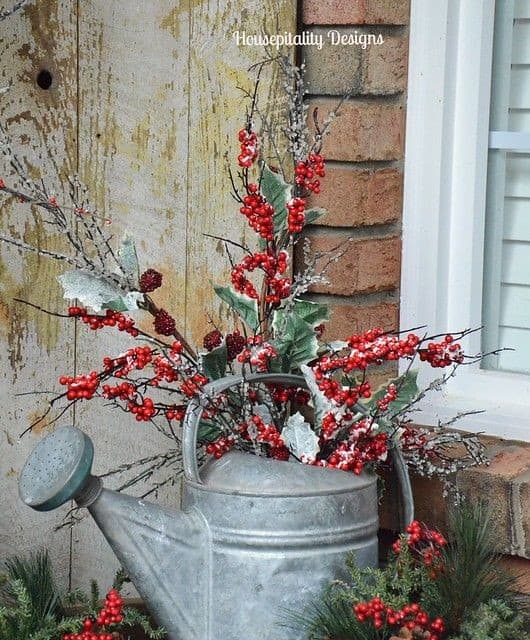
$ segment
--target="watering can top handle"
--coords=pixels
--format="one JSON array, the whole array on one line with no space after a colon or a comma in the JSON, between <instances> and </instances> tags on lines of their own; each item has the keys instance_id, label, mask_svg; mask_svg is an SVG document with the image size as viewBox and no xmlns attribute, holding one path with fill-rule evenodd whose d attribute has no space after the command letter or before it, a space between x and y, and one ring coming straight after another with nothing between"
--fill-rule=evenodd
<instances>
[{"instance_id":1,"label":"watering can top handle","mask_svg":"<svg viewBox=\"0 0 530 640\"><path fill-rule=\"evenodd\" d=\"M259 373L246 376L231 376L222 378L209 383L204 387L201 395L192 399L189 403L183 423L183 437L182 441L184 474L187 480L198 484L202 484L199 472L196 451L199 425L202 413L209 400L216 395L234 386L244 383L253 383L257 382L282 384L290 386L308 387L304 376L289 374ZM390 451L401 489L402 498L401 521L402 529L414 519L414 511L412 491L406 463L399 448L393 447Z\"/></svg>"}]
</instances>

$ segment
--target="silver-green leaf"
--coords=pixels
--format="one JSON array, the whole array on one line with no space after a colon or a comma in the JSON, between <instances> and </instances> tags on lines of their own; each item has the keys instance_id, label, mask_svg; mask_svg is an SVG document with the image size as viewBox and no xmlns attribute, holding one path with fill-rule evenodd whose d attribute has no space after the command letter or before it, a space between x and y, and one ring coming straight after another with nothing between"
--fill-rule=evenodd
<instances>
[{"instance_id":1,"label":"silver-green leaf","mask_svg":"<svg viewBox=\"0 0 530 640\"><path fill-rule=\"evenodd\" d=\"M110 308L118 310L133 310L138 308L138 300L144 296L138 291L125 292L117 286L93 274L80 270L72 270L61 274L58 279L63 288L65 299L70 300L77 299L81 305L88 307L97 312L104 308Z\"/></svg>"}]
</instances>

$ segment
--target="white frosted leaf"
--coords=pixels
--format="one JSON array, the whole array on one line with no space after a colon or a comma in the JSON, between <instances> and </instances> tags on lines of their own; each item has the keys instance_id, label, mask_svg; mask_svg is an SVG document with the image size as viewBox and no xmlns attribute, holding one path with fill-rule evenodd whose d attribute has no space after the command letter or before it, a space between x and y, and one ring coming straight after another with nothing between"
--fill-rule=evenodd
<instances>
[{"instance_id":1,"label":"white frosted leaf","mask_svg":"<svg viewBox=\"0 0 530 640\"><path fill-rule=\"evenodd\" d=\"M118 252L119 260L124 274L130 281L137 282L139 275L139 267L137 254L134 240L130 235L125 235L122 240Z\"/></svg>"},{"instance_id":2,"label":"white frosted leaf","mask_svg":"<svg viewBox=\"0 0 530 640\"><path fill-rule=\"evenodd\" d=\"M313 370L308 365L301 365L300 368L305 380L312 399L312 403L314 410L316 424L320 426L323 418L325 414L335 410L334 406L318 387Z\"/></svg>"},{"instance_id":3,"label":"white frosted leaf","mask_svg":"<svg viewBox=\"0 0 530 640\"><path fill-rule=\"evenodd\" d=\"M265 404L259 404L253 408L253 413L260 417L264 423L270 425L274 423L274 420L270 411L269 407Z\"/></svg>"},{"instance_id":4,"label":"white frosted leaf","mask_svg":"<svg viewBox=\"0 0 530 640\"><path fill-rule=\"evenodd\" d=\"M123 310L131 310L139 308L137 302L143 295L139 292L129 292L125 294L119 287L108 282L93 274L83 271L74 270L68 271L57 277L64 290L64 298L68 300L77 299L82 306L90 307L98 313L103 307L114 308L119 307Z\"/></svg>"},{"instance_id":5,"label":"white frosted leaf","mask_svg":"<svg viewBox=\"0 0 530 640\"><path fill-rule=\"evenodd\" d=\"M314 459L319 451L319 445L317 436L312 429L310 425L299 412L298 412L288 418L286 425L282 431L281 436L287 447L297 458L303 458Z\"/></svg>"}]
</instances>

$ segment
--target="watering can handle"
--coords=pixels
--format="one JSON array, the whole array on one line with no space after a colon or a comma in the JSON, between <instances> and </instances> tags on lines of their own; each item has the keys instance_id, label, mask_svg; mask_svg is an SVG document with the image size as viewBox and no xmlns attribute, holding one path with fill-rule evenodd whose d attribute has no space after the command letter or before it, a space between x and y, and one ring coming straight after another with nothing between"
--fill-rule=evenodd
<instances>
[{"instance_id":1,"label":"watering can handle","mask_svg":"<svg viewBox=\"0 0 530 640\"><path fill-rule=\"evenodd\" d=\"M246 376L231 376L218 379L205 385L200 396L194 398L189 402L183 423L183 437L182 441L184 474L187 480L198 484L202 484L199 472L196 451L199 425L202 414L213 397L234 386L244 383L254 383L258 382L301 387L308 387L304 376L289 374L259 373ZM401 451L398 447L392 447L390 451L400 486L402 499L401 528L406 526L414 519L414 505L411 485L407 467ZM365 411L362 407L358 406L360 411Z\"/></svg>"}]
</instances>

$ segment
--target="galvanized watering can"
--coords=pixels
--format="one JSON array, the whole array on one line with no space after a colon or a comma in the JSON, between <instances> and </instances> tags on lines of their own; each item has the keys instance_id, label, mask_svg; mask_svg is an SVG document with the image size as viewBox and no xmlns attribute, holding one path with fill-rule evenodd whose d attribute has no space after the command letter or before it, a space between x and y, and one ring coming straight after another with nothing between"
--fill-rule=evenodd
<instances>
[{"instance_id":1,"label":"galvanized watering can","mask_svg":"<svg viewBox=\"0 0 530 640\"><path fill-rule=\"evenodd\" d=\"M198 423L207 399L244 381L236 375L206 385L202 399L190 402L183 429L184 482L181 511L173 512L146 501L102 488L102 480L90 474L94 445L84 433L72 426L59 429L40 441L21 473L19 484L21 499L35 510L51 510L71 499L88 509L124 567L158 623L166 629L170 640L293 640L293 630L281 625L286 611L301 612L320 596L322 590L331 580L343 577L345 556L353 551L360 566L377 565L377 509L376 476L365 472L359 476L345 472L263 458L231 451L218 460L208 462L199 471L196 455ZM403 520L407 523L413 519L412 495L406 467L400 454L393 457L403 496ZM291 375L258 374L246 377L245 381L305 386L304 378Z\"/></svg>"}]
</instances>

